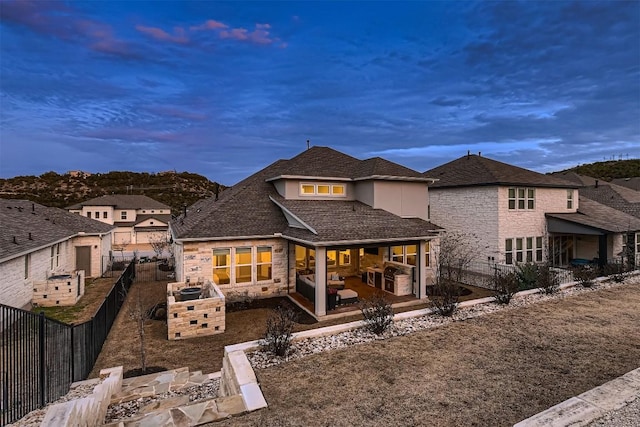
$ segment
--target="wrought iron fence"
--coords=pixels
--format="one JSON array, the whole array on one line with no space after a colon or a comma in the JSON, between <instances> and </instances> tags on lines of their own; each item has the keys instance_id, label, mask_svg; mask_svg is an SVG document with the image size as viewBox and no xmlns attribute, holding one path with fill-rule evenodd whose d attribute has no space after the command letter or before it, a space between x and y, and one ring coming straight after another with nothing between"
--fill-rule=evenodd
<instances>
[{"instance_id":1,"label":"wrought iron fence","mask_svg":"<svg viewBox=\"0 0 640 427\"><path fill-rule=\"evenodd\" d=\"M85 379L91 371L111 327L126 297L127 292L135 277L135 262L130 262L112 288L93 318L86 322L76 325L69 325L45 317L43 313L38 314L0 304L0 427L16 421L31 411L39 408L67 393L72 382Z\"/></svg>"},{"instance_id":2,"label":"wrought iron fence","mask_svg":"<svg viewBox=\"0 0 640 427\"><path fill-rule=\"evenodd\" d=\"M142 257L138 258L124 257L118 255L114 256L104 256L103 263L106 267L102 277L118 277L127 265L135 260L136 264L136 282L169 281L175 278L175 263L173 258L156 258Z\"/></svg>"},{"instance_id":3,"label":"wrought iron fence","mask_svg":"<svg viewBox=\"0 0 640 427\"><path fill-rule=\"evenodd\" d=\"M497 274L516 273L520 272L522 267L517 265L502 264L491 262L474 261L465 265L460 274L459 281L465 284L487 288L491 288L492 281ZM572 272L569 269L557 267L552 267L552 271L556 274L560 284L568 283L574 280Z\"/></svg>"}]
</instances>

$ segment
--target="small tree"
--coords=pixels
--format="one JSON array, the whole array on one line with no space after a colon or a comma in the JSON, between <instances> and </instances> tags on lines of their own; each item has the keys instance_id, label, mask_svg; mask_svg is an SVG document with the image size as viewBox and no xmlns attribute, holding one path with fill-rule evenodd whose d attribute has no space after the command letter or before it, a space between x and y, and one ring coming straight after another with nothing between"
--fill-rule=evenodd
<instances>
[{"instance_id":1,"label":"small tree","mask_svg":"<svg viewBox=\"0 0 640 427\"><path fill-rule=\"evenodd\" d=\"M493 284L496 302L503 304L509 304L512 298L519 289L519 283L517 274L514 272L509 272L505 273L500 271L496 271Z\"/></svg>"},{"instance_id":2,"label":"small tree","mask_svg":"<svg viewBox=\"0 0 640 427\"><path fill-rule=\"evenodd\" d=\"M169 249L170 245L168 240L166 234L160 233L153 233L149 238L149 243L156 255L156 258L162 258L165 251Z\"/></svg>"},{"instance_id":3,"label":"small tree","mask_svg":"<svg viewBox=\"0 0 640 427\"><path fill-rule=\"evenodd\" d=\"M381 335L390 327L393 322L393 309L391 305L384 296L376 293L370 297L363 300L360 305L360 309L364 318L366 328L377 335Z\"/></svg>"},{"instance_id":4,"label":"small tree","mask_svg":"<svg viewBox=\"0 0 640 427\"><path fill-rule=\"evenodd\" d=\"M266 329L264 339L264 347L269 351L277 356L282 357L286 356L290 351L293 328L297 318L297 314L288 306L284 306L280 305L272 311L266 322Z\"/></svg>"}]
</instances>

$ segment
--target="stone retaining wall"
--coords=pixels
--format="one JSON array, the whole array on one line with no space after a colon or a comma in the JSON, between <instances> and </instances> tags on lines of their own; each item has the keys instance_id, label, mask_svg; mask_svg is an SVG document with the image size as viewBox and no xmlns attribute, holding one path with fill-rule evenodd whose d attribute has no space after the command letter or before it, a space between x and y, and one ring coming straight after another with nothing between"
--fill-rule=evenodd
<instances>
[{"instance_id":1,"label":"stone retaining wall","mask_svg":"<svg viewBox=\"0 0 640 427\"><path fill-rule=\"evenodd\" d=\"M213 282L209 281L203 284L194 284L182 282L171 283L167 284L167 316L168 340L176 340L222 333L225 331L225 296ZM203 288L199 299L184 301L179 301L180 295L180 290L195 286Z\"/></svg>"},{"instance_id":2,"label":"stone retaining wall","mask_svg":"<svg viewBox=\"0 0 640 427\"><path fill-rule=\"evenodd\" d=\"M223 367L221 371L220 396L224 397L237 395L241 395L246 409L248 412L267 407L266 401L259 386L254 372L247 358L244 350L232 350L233 346L229 346L225 348L223 360Z\"/></svg>"},{"instance_id":3,"label":"stone retaining wall","mask_svg":"<svg viewBox=\"0 0 640 427\"><path fill-rule=\"evenodd\" d=\"M65 402L53 405L49 408L41 425L43 427L62 427L102 425L104 422L107 410L112 396L116 393L120 392L122 386L123 372L123 366L100 370L100 378L104 380L97 384L94 389L92 394L86 397Z\"/></svg>"}]
</instances>

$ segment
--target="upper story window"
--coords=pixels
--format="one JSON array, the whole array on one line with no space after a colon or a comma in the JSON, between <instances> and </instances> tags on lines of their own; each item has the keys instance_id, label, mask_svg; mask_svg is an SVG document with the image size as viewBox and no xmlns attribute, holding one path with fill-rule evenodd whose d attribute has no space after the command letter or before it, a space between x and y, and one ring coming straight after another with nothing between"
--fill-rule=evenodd
<instances>
[{"instance_id":1,"label":"upper story window","mask_svg":"<svg viewBox=\"0 0 640 427\"><path fill-rule=\"evenodd\" d=\"M531 210L535 209L535 189L531 188L508 188L508 206L509 210Z\"/></svg>"},{"instance_id":2,"label":"upper story window","mask_svg":"<svg viewBox=\"0 0 640 427\"><path fill-rule=\"evenodd\" d=\"M340 197L345 197L345 184L311 183L300 183L300 195L307 196L312 196L317 195L317 196Z\"/></svg>"},{"instance_id":3,"label":"upper story window","mask_svg":"<svg viewBox=\"0 0 640 427\"><path fill-rule=\"evenodd\" d=\"M90 218L91 216L91 212L86 212L86 216Z\"/></svg>"},{"instance_id":4,"label":"upper story window","mask_svg":"<svg viewBox=\"0 0 640 427\"><path fill-rule=\"evenodd\" d=\"M100 212L96 211L95 214L95 219L99 219L100 217Z\"/></svg>"},{"instance_id":5,"label":"upper story window","mask_svg":"<svg viewBox=\"0 0 640 427\"><path fill-rule=\"evenodd\" d=\"M573 191L572 189L568 189L567 192L567 209L573 209Z\"/></svg>"},{"instance_id":6,"label":"upper story window","mask_svg":"<svg viewBox=\"0 0 640 427\"><path fill-rule=\"evenodd\" d=\"M127 218L127 213L126 211L122 211L121 214L121 220L126 220Z\"/></svg>"},{"instance_id":7,"label":"upper story window","mask_svg":"<svg viewBox=\"0 0 640 427\"><path fill-rule=\"evenodd\" d=\"M109 212L105 211L103 213L103 218L106 219L108 218L108 213Z\"/></svg>"}]
</instances>

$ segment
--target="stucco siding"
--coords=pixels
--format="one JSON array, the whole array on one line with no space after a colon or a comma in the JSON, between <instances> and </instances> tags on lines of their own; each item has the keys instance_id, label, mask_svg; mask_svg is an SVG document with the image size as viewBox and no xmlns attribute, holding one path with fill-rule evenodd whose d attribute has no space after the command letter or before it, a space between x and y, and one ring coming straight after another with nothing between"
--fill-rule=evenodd
<instances>
[{"instance_id":1,"label":"stucco siding","mask_svg":"<svg viewBox=\"0 0 640 427\"><path fill-rule=\"evenodd\" d=\"M280 189L284 188L285 193L284 196L286 199L297 200L355 200L355 186L353 182L324 180L316 180L310 179L306 180L286 179L284 186L281 183L276 186L277 191L281 194ZM301 184L326 184L330 185L335 184L344 186L345 191L344 195L325 195L301 195Z\"/></svg>"},{"instance_id":2,"label":"stucco siding","mask_svg":"<svg viewBox=\"0 0 640 427\"><path fill-rule=\"evenodd\" d=\"M401 217L410 218L419 218L427 220L428 192L428 188L425 183L417 182L374 181L374 208L385 210Z\"/></svg>"},{"instance_id":3,"label":"stucco siding","mask_svg":"<svg viewBox=\"0 0 640 427\"><path fill-rule=\"evenodd\" d=\"M363 203L373 207L374 201L374 183L371 181L361 181L355 184L355 199Z\"/></svg>"}]
</instances>

